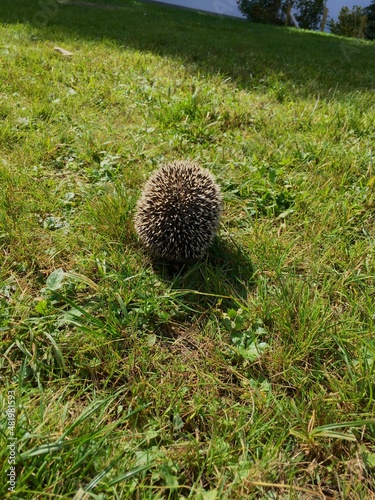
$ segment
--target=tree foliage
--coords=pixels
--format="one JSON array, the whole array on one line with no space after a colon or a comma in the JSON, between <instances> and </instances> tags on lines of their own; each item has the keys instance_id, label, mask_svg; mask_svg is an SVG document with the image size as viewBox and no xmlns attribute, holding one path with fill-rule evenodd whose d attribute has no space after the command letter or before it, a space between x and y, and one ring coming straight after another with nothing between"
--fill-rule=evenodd
<instances>
[{"instance_id":1,"label":"tree foliage","mask_svg":"<svg viewBox=\"0 0 375 500\"><path fill-rule=\"evenodd\" d=\"M293 2L294 9L298 11L295 16L301 28L306 29L318 29L321 23L324 11L325 4L324 0L297 0Z\"/></svg>"},{"instance_id":2,"label":"tree foliage","mask_svg":"<svg viewBox=\"0 0 375 500\"><path fill-rule=\"evenodd\" d=\"M238 5L241 12L250 20L256 22L260 22L270 24L279 24L282 22L281 11L283 0L237 0Z\"/></svg>"},{"instance_id":3,"label":"tree foliage","mask_svg":"<svg viewBox=\"0 0 375 500\"><path fill-rule=\"evenodd\" d=\"M359 38L364 37L364 32L363 17L365 14L363 10L360 6L353 6L351 10L347 7L343 7L340 11L337 21L331 20L329 24L330 29L333 34L344 36L351 37Z\"/></svg>"},{"instance_id":4,"label":"tree foliage","mask_svg":"<svg viewBox=\"0 0 375 500\"><path fill-rule=\"evenodd\" d=\"M366 27L365 30L365 34L366 38L374 40L375 38L375 0L372 0L371 4L367 7L363 9L363 10L367 17Z\"/></svg>"},{"instance_id":5,"label":"tree foliage","mask_svg":"<svg viewBox=\"0 0 375 500\"><path fill-rule=\"evenodd\" d=\"M249 20L259 22L274 24L280 24L284 23L288 4L291 4L297 20L301 28L310 29L316 29L319 25L321 21L324 9L324 0L237 0L238 5L241 12L246 15Z\"/></svg>"}]
</instances>

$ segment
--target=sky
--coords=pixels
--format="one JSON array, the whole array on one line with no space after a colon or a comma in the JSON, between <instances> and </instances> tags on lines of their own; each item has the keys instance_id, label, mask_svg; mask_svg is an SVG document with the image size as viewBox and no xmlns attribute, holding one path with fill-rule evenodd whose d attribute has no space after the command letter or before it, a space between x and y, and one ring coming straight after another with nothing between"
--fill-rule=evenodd
<instances>
[{"instance_id":1,"label":"sky","mask_svg":"<svg viewBox=\"0 0 375 500\"><path fill-rule=\"evenodd\" d=\"M236 0L158 0L166 3L214 12L221 14L231 15L240 17L241 15L238 9ZM368 6L371 2L371 0L328 0L327 3L330 18L337 19L340 9L344 6L351 8L355 5L358 5L363 7Z\"/></svg>"}]
</instances>

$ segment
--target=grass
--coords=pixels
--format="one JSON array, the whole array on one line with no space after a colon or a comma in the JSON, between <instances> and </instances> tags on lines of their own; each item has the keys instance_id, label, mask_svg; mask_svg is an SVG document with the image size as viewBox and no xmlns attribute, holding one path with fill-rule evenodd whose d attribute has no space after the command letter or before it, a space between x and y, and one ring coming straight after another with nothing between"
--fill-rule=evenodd
<instances>
[{"instance_id":1,"label":"grass","mask_svg":"<svg viewBox=\"0 0 375 500\"><path fill-rule=\"evenodd\" d=\"M117 499L322 498L375 499L374 474L375 461L374 378L375 363L374 168L374 43L261 25L128 0L109 2L122 7L114 10L16 0L3 0L0 23L0 226L1 436L1 498L38 499ZM178 272L150 263L135 237L132 220L135 203L146 178L162 162L181 158L195 159L214 173L224 192L225 210L219 234L207 258ZM16 487L9 492L10 446L17 439ZM5 412L11 405L14 390L16 418L14 434ZM69 58L54 50L57 45L74 53Z\"/></svg>"}]
</instances>

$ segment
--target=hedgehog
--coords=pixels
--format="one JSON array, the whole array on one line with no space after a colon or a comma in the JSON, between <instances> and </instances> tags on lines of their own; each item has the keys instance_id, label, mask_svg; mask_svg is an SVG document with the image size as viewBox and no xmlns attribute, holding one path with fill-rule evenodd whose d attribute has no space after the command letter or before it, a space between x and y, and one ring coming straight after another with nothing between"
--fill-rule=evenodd
<instances>
[{"instance_id":1,"label":"hedgehog","mask_svg":"<svg viewBox=\"0 0 375 500\"><path fill-rule=\"evenodd\" d=\"M175 161L163 165L150 176L137 203L135 219L135 229L141 241L152 257L172 262L181 263L197 260L203 256L212 242L217 231L222 210L222 197L220 189L211 173L197 164L189 161Z\"/></svg>"}]
</instances>

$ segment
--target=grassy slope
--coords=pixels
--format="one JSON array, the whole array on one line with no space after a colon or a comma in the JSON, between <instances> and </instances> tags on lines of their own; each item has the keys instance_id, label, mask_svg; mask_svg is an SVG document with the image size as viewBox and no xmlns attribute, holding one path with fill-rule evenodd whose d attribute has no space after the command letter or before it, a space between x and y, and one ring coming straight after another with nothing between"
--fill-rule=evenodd
<instances>
[{"instance_id":1,"label":"grassy slope","mask_svg":"<svg viewBox=\"0 0 375 500\"><path fill-rule=\"evenodd\" d=\"M73 498L81 487L103 498L265 498L272 493L280 498L374 498L375 424L368 421L374 414L374 167L374 44L258 25L124 0L122 11L99 10L70 6L49 7L53 14L46 25L37 2L3 0L0 15L0 170L0 233L1 255L0 293L1 373L4 383L1 424L6 429L7 389L16 390L18 455L16 498ZM132 224L133 206L146 176L161 162L178 158L193 158L214 172L224 191L226 207L219 238L206 260L176 275L163 268L153 269L136 241ZM53 50L59 45L75 53L70 59ZM9 450L1 446L4 478ZM0 497L8 495L6 482L0 486Z\"/></svg>"}]
</instances>

